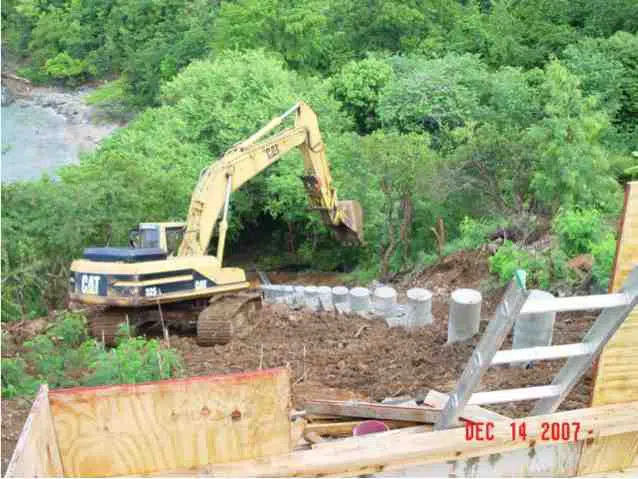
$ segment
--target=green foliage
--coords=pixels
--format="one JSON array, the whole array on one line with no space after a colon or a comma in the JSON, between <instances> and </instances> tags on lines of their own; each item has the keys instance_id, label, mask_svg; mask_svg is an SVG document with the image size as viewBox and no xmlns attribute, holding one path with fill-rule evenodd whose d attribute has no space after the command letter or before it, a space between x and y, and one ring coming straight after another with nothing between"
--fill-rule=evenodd
<instances>
[{"instance_id":1,"label":"green foliage","mask_svg":"<svg viewBox=\"0 0 638 479\"><path fill-rule=\"evenodd\" d=\"M3 357L0 363L1 367L1 382L2 387L1 391L2 399L9 399L16 396L31 395L37 390L37 381L25 371L26 365L23 359L19 358L7 358Z\"/></svg>"},{"instance_id":2,"label":"green foliage","mask_svg":"<svg viewBox=\"0 0 638 479\"><path fill-rule=\"evenodd\" d=\"M368 133L381 126L376 111L381 90L389 82L392 75L392 69L385 61L373 58L370 58L358 61L353 61L345 65L333 79L334 96L342 102L344 109L350 113L355 119L358 131L362 134Z\"/></svg>"},{"instance_id":3,"label":"green foliage","mask_svg":"<svg viewBox=\"0 0 638 479\"><path fill-rule=\"evenodd\" d=\"M513 279L514 272L518 269L524 269L527 273L527 285L544 289L549 287L551 276L548 266L548 262L546 258L539 254L533 253L525 250L510 241L506 241L489 260L490 266L490 271L497 275L502 284L506 284Z\"/></svg>"},{"instance_id":4,"label":"green foliage","mask_svg":"<svg viewBox=\"0 0 638 479\"><path fill-rule=\"evenodd\" d=\"M11 0L2 9L3 46L19 55L17 73L37 81L70 84L97 79L112 79L88 98L118 118L138 117L102 143L99 150L82 156L79 165L62 168L58 179L2 185L2 321L34 317L62 305L67 286L68 263L88 245L126 245L128 229L140 221L183 220L198 173L214 159L301 99L317 111L338 197L359 200L364 207L367 244L360 249L336 248L315 214L306 210L307 199L298 177L303 173L302 158L294 151L233 195L229 233L232 241L267 222L274 230L270 241L286 258L329 267L346 264L367 276L379 272L387 277L421 263L436 251L431 229L440 217L449 230L447 251L477 246L494 217L552 219L561 207L566 211L598 211L606 218L619 214L621 183L635 177L636 134L638 130L638 11L634 1L429 1L281 0L218 2L191 0L130 2L123 0ZM538 264L548 265L551 279L565 277L562 254L598 249L601 285L608 269L610 244L603 230L598 241L569 246L537 259L515 249L509 255L541 273ZM504 256L497 269L510 271Z\"/></svg>"},{"instance_id":5,"label":"green foliage","mask_svg":"<svg viewBox=\"0 0 638 479\"><path fill-rule=\"evenodd\" d=\"M601 240L590 245L591 253L594 259L592 270L592 276L598 288L603 292L608 291L609 282L611 275L617 246L615 236L611 233L607 233Z\"/></svg>"},{"instance_id":6,"label":"green foliage","mask_svg":"<svg viewBox=\"0 0 638 479\"><path fill-rule=\"evenodd\" d=\"M126 90L126 84L123 78L104 83L92 92L88 94L85 98L86 103L90 105L98 105L101 112L108 118L115 120L130 120L132 117L132 112L129 106Z\"/></svg>"},{"instance_id":7,"label":"green foliage","mask_svg":"<svg viewBox=\"0 0 638 479\"><path fill-rule=\"evenodd\" d=\"M102 55L112 60L112 67L120 71L125 81L126 90L132 103L139 105L158 104L160 88L161 83L171 79L194 58L200 58L208 53L212 24L216 16L217 8L207 0L155 0L151 2L132 2L124 0L117 0L112 5L104 27L104 43Z\"/></svg>"},{"instance_id":8,"label":"green foliage","mask_svg":"<svg viewBox=\"0 0 638 479\"><path fill-rule=\"evenodd\" d=\"M71 79L75 81L85 73L87 66L85 61L72 58L67 52L57 53L56 56L46 61L45 66L46 72L54 78L59 79Z\"/></svg>"},{"instance_id":9,"label":"green foliage","mask_svg":"<svg viewBox=\"0 0 638 479\"><path fill-rule=\"evenodd\" d=\"M174 350L162 348L158 340L153 339L149 340L139 337L131 337L124 324L116 347L110 350L99 349L91 363L91 367L95 372L86 380L86 384L92 385L111 384L134 384L147 381L166 379L181 375L183 371L180 357Z\"/></svg>"},{"instance_id":10,"label":"green foliage","mask_svg":"<svg viewBox=\"0 0 638 479\"><path fill-rule=\"evenodd\" d=\"M331 50L331 34L326 29L328 11L324 8L327 2L323 0L313 0L302 2L291 2L283 0L241 0L237 2L222 2L218 18L215 24L214 45L217 51L230 48L246 50L262 48L278 52L291 67L301 70L325 69L329 66Z\"/></svg>"},{"instance_id":11,"label":"green foliage","mask_svg":"<svg viewBox=\"0 0 638 479\"><path fill-rule=\"evenodd\" d=\"M444 250L446 256L457 251L477 249L486 243L490 234L495 232L500 227L504 227L508 226L508 222L502 219L492 218L482 218L476 219L465 216L459 226L459 237L447 244Z\"/></svg>"},{"instance_id":12,"label":"green foliage","mask_svg":"<svg viewBox=\"0 0 638 479\"><path fill-rule=\"evenodd\" d=\"M141 105L157 103L160 83L171 78L192 59L208 53L212 23L217 9L205 0L156 0L152 2L130 2L123 0L62 0L50 1L18 0L16 8L10 11L9 20L13 27L20 30L13 35L13 45L30 57L31 67L23 72L34 80L58 79L72 85L90 76L103 76L115 71L122 74L131 103Z\"/></svg>"},{"instance_id":13,"label":"green foliage","mask_svg":"<svg viewBox=\"0 0 638 479\"><path fill-rule=\"evenodd\" d=\"M440 130L462 126L464 122L479 115L481 89L488 76L485 64L476 55L461 55L452 54L440 59L429 60L416 57L395 59L395 69L399 70L394 80L389 83L383 91L379 103L378 113L384 127L397 129L403 132L421 132L425 130L433 134Z\"/></svg>"},{"instance_id":14,"label":"green foliage","mask_svg":"<svg viewBox=\"0 0 638 479\"><path fill-rule=\"evenodd\" d=\"M601 213L597 210L562 209L555 218L552 226L554 231L558 237L561 249L571 257L589 252L593 244L600 244L603 239L609 232L609 227L605 224Z\"/></svg>"},{"instance_id":15,"label":"green foliage","mask_svg":"<svg viewBox=\"0 0 638 479\"><path fill-rule=\"evenodd\" d=\"M82 370L85 366L92 351L93 345L92 341L85 342L87 337L86 319L81 315L66 313L56 320L53 326L44 334L38 335L29 341L25 342L24 346L28 350L27 358L33 365L38 376L51 387L66 387L76 385L78 375L82 375Z\"/></svg>"},{"instance_id":16,"label":"green foliage","mask_svg":"<svg viewBox=\"0 0 638 479\"><path fill-rule=\"evenodd\" d=\"M546 69L546 79L543 86L548 99L544 108L546 117L528 130L528 140L538 154L538 158L531 185L536 197L552 211L556 211L559 205L568 206L577 205L583 208L596 208L608 212L617 210L620 200L618 186L610 171L609 154L601 143L601 136L609 126L609 119L605 113L595 109L596 105L595 99L591 97L583 97L578 78L568 72L564 66L554 60Z\"/></svg>"},{"instance_id":17,"label":"green foliage","mask_svg":"<svg viewBox=\"0 0 638 479\"><path fill-rule=\"evenodd\" d=\"M118 346L108 351L101 343L88 338L86 320L82 315L66 312L59 316L51 327L45 332L24 343L27 363L22 358L2 359L2 398L33 394L41 381L53 388L86 385L133 383L170 378L181 375L183 371L181 358L175 350L163 347L156 339L147 340L141 337L132 337L124 324L118 335ZM27 373L27 364L34 371L35 377Z\"/></svg>"}]
</instances>

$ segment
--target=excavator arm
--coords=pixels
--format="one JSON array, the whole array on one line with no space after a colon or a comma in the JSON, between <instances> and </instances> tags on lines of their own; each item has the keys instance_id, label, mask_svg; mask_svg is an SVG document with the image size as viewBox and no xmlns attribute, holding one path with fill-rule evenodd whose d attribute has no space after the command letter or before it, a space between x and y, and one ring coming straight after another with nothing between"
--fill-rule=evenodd
<instances>
[{"instance_id":1,"label":"excavator arm","mask_svg":"<svg viewBox=\"0 0 638 479\"><path fill-rule=\"evenodd\" d=\"M221 213L217 259L222 265L226 232L228 224L228 210L230 194L279 159L290 150L299 147L304 158L304 174L302 178L308 197L310 208L319 212L325 225L336 233L337 238L346 243L359 244L362 240L362 210L357 201L338 201L336 189L332 186L332 180L315 113L302 101L283 114L273 119L265 126L246 140L232 147L220 158L203 171L191 199L184 237L178 252L179 256L206 255L215 226ZM296 113L294 127L282 130L262 141L266 135L271 134L291 113Z\"/></svg>"}]
</instances>

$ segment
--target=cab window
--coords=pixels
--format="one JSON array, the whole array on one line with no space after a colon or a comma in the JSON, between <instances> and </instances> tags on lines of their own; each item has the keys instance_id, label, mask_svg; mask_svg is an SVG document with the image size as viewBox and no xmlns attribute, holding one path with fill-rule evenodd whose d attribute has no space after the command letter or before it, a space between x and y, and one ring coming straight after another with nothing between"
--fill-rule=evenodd
<instances>
[{"instance_id":1,"label":"cab window","mask_svg":"<svg viewBox=\"0 0 638 479\"><path fill-rule=\"evenodd\" d=\"M139 235L139 242L141 248L160 248L160 235L158 226L153 226L149 227L140 228Z\"/></svg>"},{"instance_id":2,"label":"cab window","mask_svg":"<svg viewBox=\"0 0 638 479\"><path fill-rule=\"evenodd\" d=\"M178 249L183 237L184 227L176 227L174 228L167 228L166 233L167 251L169 255L176 255Z\"/></svg>"}]
</instances>

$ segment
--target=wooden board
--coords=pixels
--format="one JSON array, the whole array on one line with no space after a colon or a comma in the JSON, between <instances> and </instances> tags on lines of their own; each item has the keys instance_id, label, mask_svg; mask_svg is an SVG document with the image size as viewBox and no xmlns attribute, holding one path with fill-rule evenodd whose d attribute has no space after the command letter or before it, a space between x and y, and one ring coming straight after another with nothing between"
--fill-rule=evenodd
<instances>
[{"instance_id":1,"label":"wooden board","mask_svg":"<svg viewBox=\"0 0 638 479\"><path fill-rule=\"evenodd\" d=\"M413 467L490 455L489 461L500 454L521 449L526 451L529 457L534 456L537 447L560 443L567 444L575 441L564 441L540 440L541 423L580 422L581 432L578 441L590 441L596 438L615 436L638 431L638 402L583 409L515 420L527 424L527 440L512 440L509 421L498 421L494 423L493 439L489 441L466 441L464 427L441 431L406 434L381 433L359 438L355 441L347 439L306 451L298 451L282 455L230 464L214 465L207 467L205 472L216 476L271 477L298 476L353 475L364 473L375 473L409 469ZM579 445L571 447L572 452L560 457L560 464L547 464L543 466L546 470L555 466L555 470L569 470L574 473Z\"/></svg>"},{"instance_id":2,"label":"wooden board","mask_svg":"<svg viewBox=\"0 0 638 479\"><path fill-rule=\"evenodd\" d=\"M353 436L353 428L361 424L362 420L357 420L355 421L331 422L319 422L309 423L305 425L305 431L314 432L320 435L325 435L339 437ZM383 421L389 429L398 429L416 426L419 424L415 422L384 420Z\"/></svg>"},{"instance_id":3,"label":"wooden board","mask_svg":"<svg viewBox=\"0 0 638 479\"><path fill-rule=\"evenodd\" d=\"M256 372L139 384L51 391L49 397L64 471L67 476L116 476L144 474L172 470L186 470L212 463L235 461L291 451L291 434L288 413L290 404L290 385L288 369L274 369Z\"/></svg>"},{"instance_id":4,"label":"wooden board","mask_svg":"<svg viewBox=\"0 0 638 479\"><path fill-rule=\"evenodd\" d=\"M594 377L594 388L592 398L592 406L620 403L638 400L638 308L635 308L623 324L608 343L598 361ZM610 283L610 293L619 290L631 270L638 265L638 182L630 182L626 187L624 208L621 229L618 239L614 270ZM620 438L598 441L586 445L583 450L578 474L594 474L598 472L613 471L630 467L637 459L635 446L638 442L638 435L630 434Z\"/></svg>"},{"instance_id":5,"label":"wooden board","mask_svg":"<svg viewBox=\"0 0 638 479\"><path fill-rule=\"evenodd\" d=\"M47 385L42 385L37 395L19 438L11 460L4 477L41 477L45 476L62 477L63 471L56 437L52 421L48 398L48 389Z\"/></svg>"},{"instance_id":6,"label":"wooden board","mask_svg":"<svg viewBox=\"0 0 638 479\"><path fill-rule=\"evenodd\" d=\"M428 407L419 407L394 405L379 403L374 403L359 401L311 400L306 402L304 408L307 413L317 415L324 415L385 420L392 420L425 423L436 423L442 410Z\"/></svg>"},{"instance_id":7,"label":"wooden board","mask_svg":"<svg viewBox=\"0 0 638 479\"><path fill-rule=\"evenodd\" d=\"M483 477L487 478L496 477L516 478L521 477L573 477L576 473L578 459L582 442L534 446L536 447L486 455L464 459L407 468L400 471L381 472L375 475L379 477L395 477L399 475L407 477L441 477L472 478Z\"/></svg>"},{"instance_id":8,"label":"wooden board","mask_svg":"<svg viewBox=\"0 0 638 479\"><path fill-rule=\"evenodd\" d=\"M616 471L630 467L638 452L638 434L634 433L627 433L621 435L592 441L584 447L579 465L579 474L593 474L601 472L607 472Z\"/></svg>"}]
</instances>

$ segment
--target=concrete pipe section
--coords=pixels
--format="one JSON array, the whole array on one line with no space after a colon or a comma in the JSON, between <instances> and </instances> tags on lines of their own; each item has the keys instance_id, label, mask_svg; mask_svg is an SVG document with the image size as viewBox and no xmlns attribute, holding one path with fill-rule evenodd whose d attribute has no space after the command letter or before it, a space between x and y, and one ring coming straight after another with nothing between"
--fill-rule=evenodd
<instances>
[{"instance_id":1,"label":"concrete pipe section","mask_svg":"<svg viewBox=\"0 0 638 479\"><path fill-rule=\"evenodd\" d=\"M321 310L326 311L333 311L333 306L332 289L328 286L321 286L317 288L318 292L318 296Z\"/></svg>"},{"instance_id":2,"label":"concrete pipe section","mask_svg":"<svg viewBox=\"0 0 638 479\"><path fill-rule=\"evenodd\" d=\"M370 311L370 291L366 288L360 287L356 287L350 290L350 308L352 312L360 313L364 313Z\"/></svg>"},{"instance_id":3,"label":"concrete pipe section","mask_svg":"<svg viewBox=\"0 0 638 479\"><path fill-rule=\"evenodd\" d=\"M395 289L391 287L383 286L375 289L374 294L374 311L385 318L392 316L396 308L396 301L397 293Z\"/></svg>"},{"instance_id":4,"label":"concrete pipe section","mask_svg":"<svg viewBox=\"0 0 638 479\"><path fill-rule=\"evenodd\" d=\"M516 321L513 330L513 341L512 348L515 349L545 346L550 346L552 343L554 322L556 317L556 312L545 312L547 313L525 314L521 314ZM555 299L551 293L540 290L531 290L528 300L540 300ZM527 362L511 363L521 367L526 367L532 364Z\"/></svg>"},{"instance_id":5,"label":"concrete pipe section","mask_svg":"<svg viewBox=\"0 0 638 479\"><path fill-rule=\"evenodd\" d=\"M305 295L305 302L306 306L310 308L314 311L319 311L319 303L318 288L315 286L306 286L304 291Z\"/></svg>"},{"instance_id":6,"label":"concrete pipe section","mask_svg":"<svg viewBox=\"0 0 638 479\"><path fill-rule=\"evenodd\" d=\"M448 343L460 342L468 340L478 333L479 329L481 310L482 296L479 291L472 289L457 289L451 294L449 305L448 334Z\"/></svg>"},{"instance_id":7,"label":"concrete pipe section","mask_svg":"<svg viewBox=\"0 0 638 479\"><path fill-rule=\"evenodd\" d=\"M426 289L420 288L413 288L406 291L408 301L407 305L406 328L409 329L425 326L433 323L432 310L432 292Z\"/></svg>"}]
</instances>

